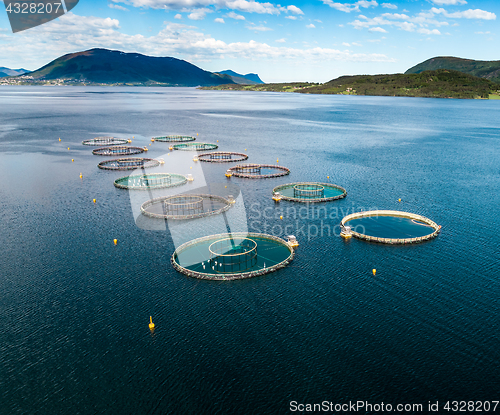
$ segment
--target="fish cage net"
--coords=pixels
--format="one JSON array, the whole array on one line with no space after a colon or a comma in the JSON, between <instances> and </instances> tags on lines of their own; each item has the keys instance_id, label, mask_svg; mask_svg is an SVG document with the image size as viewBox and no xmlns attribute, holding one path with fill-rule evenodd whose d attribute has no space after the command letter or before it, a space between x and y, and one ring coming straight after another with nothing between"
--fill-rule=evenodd
<instances>
[{"instance_id":1,"label":"fish cage net","mask_svg":"<svg viewBox=\"0 0 500 415\"><path fill-rule=\"evenodd\" d=\"M140 168L149 168L158 166L161 163L157 160L149 158L125 158L121 159L117 159L104 161L99 163L98 166L100 169L113 170L132 170Z\"/></svg>"},{"instance_id":2,"label":"fish cage net","mask_svg":"<svg viewBox=\"0 0 500 415\"><path fill-rule=\"evenodd\" d=\"M121 155L131 155L143 153L145 151L144 148L127 146L120 146L118 145L116 146L99 148L92 151L94 155L106 156Z\"/></svg>"},{"instance_id":3,"label":"fish cage net","mask_svg":"<svg viewBox=\"0 0 500 415\"><path fill-rule=\"evenodd\" d=\"M218 145L210 143L180 143L182 144L177 144L173 145L173 149L176 150L193 151L212 150L217 149Z\"/></svg>"},{"instance_id":4,"label":"fish cage net","mask_svg":"<svg viewBox=\"0 0 500 415\"><path fill-rule=\"evenodd\" d=\"M298 184L294 186L293 191L294 197L299 198L311 199L320 198L324 197L324 190L325 190L324 186L313 184Z\"/></svg>"},{"instance_id":5,"label":"fish cage net","mask_svg":"<svg viewBox=\"0 0 500 415\"><path fill-rule=\"evenodd\" d=\"M208 265L215 271L219 273L235 273L249 270L257 264L257 242L249 238L240 239L240 240L231 237L218 240L214 242L209 246L210 258L208 261Z\"/></svg>"},{"instance_id":6,"label":"fish cage net","mask_svg":"<svg viewBox=\"0 0 500 415\"><path fill-rule=\"evenodd\" d=\"M130 142L131 141L127 139L123 139L112 137L95 137L97 138L82 141L82 145L95 146L116 145L121 145L126 144Z\"/></svg>"},{"instance_id":7,"label":"fish cage net","mask_svg":"<svg viewBox=\"0 0 500 415\"><path fill-rule=\"evenodd\" d=\"M184 176L179 174L165 173L152 173L154 174L136 175L132 175L120 178L114 181L114 185L119 188L128 189L145 190L149 189L166 188L178 186L185 184L188 179Z\"/></svg>"},{"instance_id":8,"label":"fish cage net","mask_svg":"<svg viewBox=\"0 0 500 415\"><path fill-rule=\"evenodd\" d=\"M206 194L182 194L184 195L166 196L160 197L146 201L142 204L141 209L142 214L152 218L182 220L201 218L222 213L228 210L233 204L229 199L221 196Z\"/></svg>"},{"instance_id":9,"label":"fish cage net","mask_svg":"<svg viewBox=\"0 0 500 415\"><path fill-rule=\"evenodd\" d=\"M254 178L268 178L284 176L289 174L290 170L285 167L276 165L260 164L242 164L229 168L228 172L237 177Z\"/></svg>"},{"instance_id":10,"label":"fish cage net","mask_svg":"<svg viewBox=\"0 0 500 415\"><path fill-rule=\"evenodd\" d=\"M153 139L154 141L165 142L186 142L195 141L195 137L182 135L166 135L168 136L154 137Z\"/></svg>"},{"instance_id":11,"label":"fish cage net","mask_svg":"<svg viewBox=\"0 0 500 415\"><path fill-rule=\"evenodd\" d=\"M246 154L233 152L213 152L211 153L207 153L201 154L197 157L200 161L217 163L230 162L237 162L242 161L248 159L248 157Z\"/></svg>"},{"instance_id":12,"label":"fish cage net","mask_svg":"<svg viewBox=\"0 0 500 415\"><path fill-rule=\"evenodd\" d=\"M299 183L290 183L277 186L273 190L273 195L280 194L280 199L297 202L303 202L307 203L312 202L326 202L344 198L347 194L347 191L342 187L334 184L328 183L301 182Z\"/></svg>"}]
</instances>

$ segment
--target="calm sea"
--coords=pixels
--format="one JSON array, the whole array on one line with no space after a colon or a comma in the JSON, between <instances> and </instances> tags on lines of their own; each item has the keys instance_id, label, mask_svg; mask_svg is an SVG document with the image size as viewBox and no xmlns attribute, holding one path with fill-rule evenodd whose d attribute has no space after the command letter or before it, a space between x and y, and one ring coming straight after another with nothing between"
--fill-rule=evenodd
<instances>
[{"instance_id":1,"label":"calm sea","mask_svg":"<svg viewBox=\"0 0 500 415\"><path fill-rule=\"evenodd\" d=\"M396 404L422 404L426 413L428 402L500 400L500 254L499 250L500 158L500 101L495 101L225 92L159 88L0 87L0 414L290 414L290 402L307 403L363 401L373 404ZM258 278L231 282L214 282L192 279L176 272L169 262L175 247L172 229L155 230L136 219L129 192L113 187L113 180L126 174L101 170L95 165L103 160L80 142L98 136L133 137L133 145L149 146L148 157L165 157L167 172L177 154L168 155L168 144L150 143L150 137L175 133L197 135L198 141L218 142L220 149L248 153L250 162L278 164L291 168L290 176L266 180L225 179L226 165L196 164L195 184L202 174L207 184L230 184L244 199L244 222L251 231L297 236L300 246L290 267ZM386 246L338 238L338 223L345 214L374 208L401 210L421 214L442 225L442 233L433 241L413 246ZM346 199L310 207L282 201L278 206L271 199L273 186L300 181L332 182L348 189ZM201 232L195 220L187 225L191 234ZM153 335L148 328L150 315L157 326Z\"/></svg>"}]
</instances>

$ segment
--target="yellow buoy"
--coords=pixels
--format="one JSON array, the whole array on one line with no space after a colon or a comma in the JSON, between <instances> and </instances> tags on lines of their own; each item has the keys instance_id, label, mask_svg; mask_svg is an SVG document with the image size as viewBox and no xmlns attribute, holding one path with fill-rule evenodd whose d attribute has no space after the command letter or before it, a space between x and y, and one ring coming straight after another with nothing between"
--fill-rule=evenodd
<instances>
[{"instance_id":1,"label":"yellow buoy","mask_svg":"<svg viewBox=\"0 0 500 415\"><path fill-rule=\"evenodd\" d=\"M151 144L152 143L148 144L151 145Z\"/></svg>"},{"instance_id":2,"label":"yellow buoy","mask_svg":"<svg viewBox=\"0 0 500 415\"><path fill-rule=\"evenodd\" d=\"M152 321L152 316L150 316L150 320L149 327L150 330L154 330L155 326L155 325Z\"/></svg>"},{"instance_id":3,"label":"yellow buoy","mask_svg":"<svg viewBox=\"0 0 500 415\"><path fill-rule=\"evenodd\" d=\"M376 275L376 269L373 269L372 271L373 275Z\"/></svg>"},{"instance_id":4,"label":"yellow buoy","mask_svg":"<svg viewBox=\"0 0 500 415\"><path fill-rule=\"evenodd\" d=\"M59 141L61 141L61 138L59 138Z\"/></svg>"},{"instance_id":5,"label":"yellow buoy","mask_svg":"<svg viewBox=\"0 0 500 415\"><path fill-rule=\"evenodd\" d=\"M283 218L283 216L281 214L280 217L281 221Z\"/></svg>"},{"instance_id":6,"label":"yellow buoy","mask_svg":"<svg viewBox=\"0 0 500 415\"><path fill-rule=\"evenodd\" d=\"M216 140L216 142L219 142L219 140Z\"/></svg>"},{"instance_id":7,"label":"yellow buoy","mask_svg":"<svg viewBox=\"0 0 500 415\"><path fill-rule=\"evenodd\" d=\"M70 161L74 162L74 159L73 159Z\"/></svg>"},{"instance_id":8,"label":"yellow buoy","mask_svg":"<svg viewBox=\"0 0 500 415\"><path fill-rule=\"evenodd\" d=\"M115 239L113 241L115 246L116 244L117 246L117 239Z\"/></svg>"},{"instance_id":9,"label":"yellow buoy","mask_svg":"<svg viewBox=\"0 0 500 415\"><path fill-rule=\"evenodd\" d=\"M70 150L70 147L68 147L68 150Z\"/></svg>"},{"instance_id":10,"label":"yellow buoy","mask_svg":"<svg viewBox=\"0 0 500 415\"><path fill-rule=\"evenodd\" d=\"M247 151L247 149L244 150Z\"/></svg>"},{"instance_id":11,"label":"yellow buoy","mask_svg":"<svg viewBox=\"0 0 500 415\"><path fill-rule=\"evenodd\" d=\"M94 197L93 202L94 203L96 203L96 199Z\"/></svg>"},{"instance_id":12,"label":"yellow buoy","mask_svg":"<svg viewBox=\"0 0 500 415\"><path fill-rule=\"evenodd\" d=\"M82 178L83 176L81 172L79 177Z\"/></svg>"},{"instance_id":13,"label":"yellow buoy","mask_svg":"<svg viewBox=\"0 0 500 415\"><path fill-rule=\"evenodd\" d=\"M327 179L329 179L329 176L327 176Z\"/></svg>"},{"instance_id":14,"label":"yellow buoy","mask_svg":"<svg viewBox=\"0 0 500 415\"><path fill-rule=\"evenodd\" d=\"M189 168L192 169L192 166Z\"/></svg>"},{"instance_id":15,"label":"yellow buoy","mask_svg":"<svg viewBox=\"0 0 500 415\"><path fill-rule=\"evenodd\" d=\"M198 136L198 133L195 134Z\"/></svg>"},{"instance_id":16,"label":"yellow buoy","mask_svg":"<svg viewBox=\"0 0 500 415\"><path fill-rule=\"evenodd\" d=\"M227 188L227 185L224 187Z\"/></svg>"},{"instance_id":17,"label":"yellow buoy","mask_svg":"<svg viewBox=\"0 0 500 415\"><path fill-rule=\"evenodd\" d=\"M276 162L279 163L279 159L278 158Z\"/></svg>"},{"instance_id":18,"label":"yellow buoy","mask_svg":"<svg viewBox=\"0 0 500 415\"><path fill-rule=\"evenodd\" d=\"M401 198L400 199L399 197L398 202L401 202Z\"/></svg>"}]
</instances>

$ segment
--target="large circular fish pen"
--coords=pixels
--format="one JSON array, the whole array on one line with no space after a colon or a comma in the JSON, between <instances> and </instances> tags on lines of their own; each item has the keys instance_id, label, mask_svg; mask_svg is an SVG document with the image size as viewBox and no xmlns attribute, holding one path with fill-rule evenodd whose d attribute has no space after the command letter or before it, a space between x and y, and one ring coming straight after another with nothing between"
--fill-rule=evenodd
<instances>
[{"instance_id":1,"label":"large circular fish pen","mask_svg":"<svg viewBox=\"0 0 500 415\"><path fill-rule=\"evenodd\" d=\"M171 263L176 270L191 277L209 280L232 280L248 278L263 275L277 270L286 266L293 260L294 251L283 239L270 235L255 233L232 233L207 236L186 243L177 248L171 258Z\"/></svg>"},{"instance_id":2,"label":"large circular fish pen","mask_svg":"<svg viewBox=\"0 0 500 415\"><path fill-rule=\"evenodd\" d=\"M218 144L208 143L203 143L197 142L195 143L185 143L175 144L171 147L175 150L194 151L213 150L218 148Z\"/></svg>"},{"instance_id":3,"label":"large circular fish pen","mask_svg":"<svg viewBox=\"0 0 500 415\"><path fill-rule=\"evenodd\" d=\"M122 158L120 159L107 160L99 163L98 166L100 169L113 170L134 170L140 168L149 168L159 166L161 162L155 159L147 158Z\"/></svg>"},{"instance_id":4,"label":"large circular fish pen","mask_svg":"<svg viewBox=\"0 0 500 415\"><path fill-rule=\"evenodd\" d=\"M278 177L287 175L291 172L288 168L281 166L277 165L261 164L242 164L235 166L228 169L228 173L234 176L239 177L257 179Z\"/></svg>"},{"instance_id":5,"label":"large circular fish pen","mask_svg":"<svg viewBox=\"0 0 500 415\"><path fill-rule=\"evenodd\" d=\"M106 137L102 136L104 137L97 137L93 139L90 139L82 141L83 146L84 145L93 146L102 146L119 145L123 145L131 142L131 140L127 139L123 139L112 137Z\"/></svg>"},{"instance_id":6,"label":"large circular fish pen","mask_svg":"<svg viewBox=\"0 0 500 415\"><path fill-rule=\"evenodd\" d=\"M92 150L93 155L105 156L128 155L140 154L144 152L144 148L139 147L125 146L115 145L117 146L104 147Z\"/></svg>"},{"instance_id":7,"label":"large circular fish pen","mask_svg":"<svg viewBox=\"0 0 500 415\"><path fill-rule=\"evenodd\" d=\"M326 183L302 182L298 183L291 183L278 186L273 189L273 194L281 196L281 199L290 201L301 202L323 202L337 200L346 197L347 191L342 187L334 184Z\"/></svg>"},{"instance_id":8,"label":"large circular fish pen","mask_svg":"<svg viewBox=\"0 0 500 415\"><path fill-rule=\"evenodd\" d=\"M342 219L341 224L344 234L349 234L355 237L366 241L390 244L408 244L426 241L436 237L440 233L441 227L431 220L423 216L406 212L386 210L371 211L354 213L347 216Z\"/></svg>"},{"instance_id":9,"label":"large circular fish pen","mask_svg":"<svg viewBox=\"0 0 500 415\"><path fill-rule=\"evenodd\" d=\"M232 205L233 201L227 198L221 196L206 194L181 194L183 195L166 196L155 198L144 202L141 207L141 212L146 216L159 219L184 220L200 218L219 214L228 210Z\"/></svg>"},{"instance_id":10,"label":"large circular fish pen","mask_svg":"<svg viewBox=\"0 0 500 415\"><path fill-rule=\"evenodd\" d=\"M205 162L219 163L230 162L239 162L248 159L248 155L242 153L232 152L213 152L209 153L198 154L198 160Z\"/></svg>"},{"instance_id":11,"label":"large circular fish pen","mask_svg":"<svg viewBox=\"0 0 500 415\"><path fill-rule=\"evenodd\" d=\"M195 137L182 135L168 135L166 136L156 137L152 138L152 141L165 142L186 142L195 141Z\"/></svg>"},{"instance_id":12,"label":"large circular fish pen","mask_svg":"<svg viewBox=\"0 0 500 415\"><path fill-rule=\"evenodd\" d=\"M118 188L137 190L143 190L165 188L180 186L187 182L187 178L184 176L179 174L165 173L151 173L153 174L137 175L132 175L119 178L114 181L114 185Z\"/></svg>"}]
</instances>

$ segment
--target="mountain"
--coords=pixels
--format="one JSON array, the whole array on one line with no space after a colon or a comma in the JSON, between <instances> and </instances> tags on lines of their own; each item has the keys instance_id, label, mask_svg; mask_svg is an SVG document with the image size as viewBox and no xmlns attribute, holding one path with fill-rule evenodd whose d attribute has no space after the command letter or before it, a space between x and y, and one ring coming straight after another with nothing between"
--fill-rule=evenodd
<instances>
[{"instance_id":1,"label":"mountain","mask_svg":"<svg viewBox=\"0 0 500 415\"><path fill-rule=\"evenodd\" d=\"M0 77L12 76L16 76L21 75L30 71L23 69L11 69L4 67L0 67Z\"/></svg>"},{"instance_id":2,"label":"mountain","mask_svg":"<svg viewBox=\"0 0 500 415\"><path fill-rule=\"evenodd\" d=\"M260 84L264 84L264 83L257 74L251 73L245 75L239 74L231 70L225 70L223 71L217 72L217 73L230 76L233 81L234 82L238 84L245 84L249 85Z\"/></svg>"},{"instance_id":3,"label":"mountain","mask_svg":"<svg viewBox=\"0 0 500 415\"><path fill-rule=\"evenodd\" d=\"M404 74L417 74L427 70L447 69L462 72L471 75L487 79L500 84L500 61L480 61L468 59L464 59L455 57L434 57L419 64L407 70Z\"/></svg>"},{"instance_id":4,"label":"mountain","mask_svg":"<svg viewBox=\"0 0 500 415\"><path fill-rule=\"evenodd\" d=\"M170 57L155 57L147 56L137 53L126 53L118 51L97 48L81 52L68 54L58 58L46 65L28 74L35 83L39 81L62 80L81 83L150 85L183 86L214 85L233 83L229 76L213 74L185 61Z\"/></svg>"}]
</instances>

